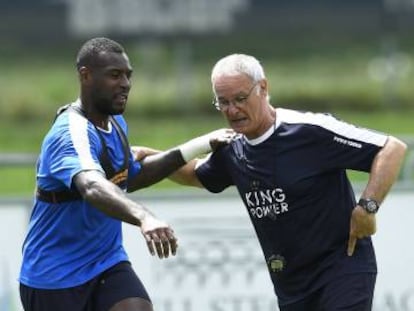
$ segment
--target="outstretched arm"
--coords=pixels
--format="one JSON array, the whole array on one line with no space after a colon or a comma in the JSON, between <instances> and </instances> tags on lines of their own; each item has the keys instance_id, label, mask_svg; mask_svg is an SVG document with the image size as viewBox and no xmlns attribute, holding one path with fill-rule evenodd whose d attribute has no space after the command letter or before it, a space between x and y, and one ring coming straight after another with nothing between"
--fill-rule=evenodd
<instances>
[{"instance_id":1,"label":"outstretched arm","mask_svg":"<svg viewBox=\"0 0 414 311\"><path fill-rule=\"evenodd\" d=\"M394 137L390 136L386 144L379 152L376 156L371 167L369 179L366 187L363 192L361 197L375 200L378 204L382 203L390 189L397 179L403 162L407 147L405 143ZM372 235L376 232L376 223L375 214L370 214L358 204L352 212L350 228L350 235L348 245L348 255L352 255L354 251L357 239Z\"/></svg>"},{"instance_id":2,"label":"outstretched arm","mask_svg":"<svg viewBox=\"0 0 414 311\"><path fill-rule=\"evenodd\" d=\"M141 171L132 180L128 180L128 192L134 191L141 188L147 187L169 176L174 180L179 180L183 181L187 179L190 183L190 176L185 176L181 174L190 174L190 168L196 165L191 160L200 155L205 154L217 148L221 145L229 143L234 135L234 131L227 129L221 129L209 133L191 140L179 146L169 150L161 152L150 148L144 147L141 151L150 153L141 160ZM140 152L138 147L132 147L136 154ZM181 171L174 174L178 169L185 166L187 168ZM191 178L194 183L195 172ZM201 185L199 182L197 185Z\"/></svg>"},{"instance_id":3,"label":"outstretched arm","mask_svg":"<svg viewBox=\"0 0 414 311\"><path fill-rule=\"evenodd\" d=\"M172 181L179 184L189 186L193 186L203 188L203 186L198 179L195 173L195 171L198 161L201 161L201 159L195 158L183 166L178 169L167 177ZM146 156L157 154L162 152L159 150L144 146L132 146L131 149L134 155L135 161L143 161Z\"/></svg>"}]
</instances>

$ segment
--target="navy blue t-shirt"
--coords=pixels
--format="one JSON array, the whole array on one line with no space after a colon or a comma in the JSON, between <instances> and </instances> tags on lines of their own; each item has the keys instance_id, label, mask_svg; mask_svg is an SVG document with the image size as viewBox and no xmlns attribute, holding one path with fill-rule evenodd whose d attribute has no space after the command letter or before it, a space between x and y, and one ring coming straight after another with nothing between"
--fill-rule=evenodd
<instances>
[{"instance_id":1,"label":"navy blue t-shirt","mask_svg":"<svg viewBox=\"0 0 414 311\"><path fill-rule=\"evenodd\" d=\"M239 134L232 143L220 149L204 160L196 169L197 176L206 189L215 193L220 192L232 185L236 186L251 219L265 257L271 267L269 270L280 305L290 304L301 299L320 287L329 280L348 273L369 272L376 273L376 261L371 239L365 238L358 241L354 255L349 258L346 253L350 224L351 213L356 204L353 190L346 174L346 169L369 172L374 157L384 145L387 139L386 135L340 121L329 115L277 108L275 125L259 138L250 140Z\"/></svg>"}]
</instances>

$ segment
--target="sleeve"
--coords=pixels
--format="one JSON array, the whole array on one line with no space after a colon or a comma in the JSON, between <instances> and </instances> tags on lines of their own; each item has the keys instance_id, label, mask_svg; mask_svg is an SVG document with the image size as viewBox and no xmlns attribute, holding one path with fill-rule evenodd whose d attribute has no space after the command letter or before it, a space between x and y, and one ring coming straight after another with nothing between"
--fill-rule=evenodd
<instances>
[{"instance_id":1,"label":"sleeve","mask_svg":"<svg viewBox=\"0 0 414 311\"><path fill-rule=\"evenodd\" d=\"M376 155L385 144L388 138L387 134L364 128L359 127L337 119L330 115L319 114L316 118L319 118L318 124L315 128L318 148L320 148L319 153L323 161L318 161L327 169L351 169L361 171L369 172L373 161Z\"/></svg>"},{"instance_id":2,"label":"sleeve","mask_svg":"<svg viewBox=\"0 0 414 311\"><path fill-rule=\"evenodd\" d=\"M209 191L213 193L217 193L221 192L230 186L234 184L231 176L228 171L225 155L230 150L230 146L226 146L212 153L207 157L200 162L196 168L195 172L199 180L205 188Z\"/></svg>"},{"instance_id":3,"label":"sleeve","mask_svg":"<svg viewBox=\"0 0 414 311\"><path fill-rule=\"evenodd\" d=\"M129 157L129 161L128 178L129 180L134 178L141 170L141 165L139 161L136 161L134 160L132 152L130 152Z\"/></svg>"},{"instance_id":4,"label":"sleeve","mask_svg":"<svg viewBox=\"0 0 414 311\"><path fill-rule=\"evenodd\" d=\"M68 188L72 188L72 183L73 177L81 171L92 170L97 170L104 173L99 161L99 156L102 146L99 138L91 126L88 126L87 120L75 113L69 113L63 118L59 118L53 126L51 131L45 140L42 150L42 170L47 172L48 177L58 181Z\"/></svg>"}]
</instances>

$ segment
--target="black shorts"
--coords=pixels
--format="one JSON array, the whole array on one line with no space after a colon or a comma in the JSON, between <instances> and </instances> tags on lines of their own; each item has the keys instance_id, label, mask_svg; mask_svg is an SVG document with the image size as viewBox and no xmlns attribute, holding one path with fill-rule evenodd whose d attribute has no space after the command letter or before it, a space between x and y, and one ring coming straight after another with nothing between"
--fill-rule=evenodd
<instances>
[{"instance_id":1,"label":"black shorts","mask_svg":"<svg viewBox=\"0 0 414 311\"><path fill-rule=\"evenodd\" d=\"M330 282L320 289L299 302L284 306L280 306L280 311L330 311L334 310L359 311L370 311L372 308L372 303L376 279L376 274L372 273L362 273L360 274L351 274L343 276L335 280Z\"/></svg>"},{"instance_id":2,"label":"black shorts","mask_svg":"<svg viewBox=\"0 0 414 311\"><path fill-rule=\"evenodd\" d=\"M37 289L20 284L20 296L24 310L29 311L105 311L109 309L118 302L126 298L137 297L150 301L150 299L143 285L136 274L133 270L129 262L120 262L86 283L79 286L69 288L52 290L44 289Z\"/></svg>"}]
</instances>

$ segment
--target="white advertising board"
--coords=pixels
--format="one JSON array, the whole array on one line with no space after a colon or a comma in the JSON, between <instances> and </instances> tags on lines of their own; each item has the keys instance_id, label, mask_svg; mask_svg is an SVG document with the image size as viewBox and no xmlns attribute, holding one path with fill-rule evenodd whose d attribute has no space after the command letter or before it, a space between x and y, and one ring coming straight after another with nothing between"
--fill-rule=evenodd
<instances>
[{"instance_id":1,"label":"white advertising board","mask_svg":"<svg viewBox=\"0 0 414 311\"><path fill-rule=\"evenodd\" d=\"M236 195L187 195L184 191L183 195L167 195L163 197L143 196L141 200L160 217L168 221L173 227L179 238L179 250L176 257L161 260L150 256L140 232L137 228L129 225L124 226L125 245L133 265L154 301L155 311L273 311L278 310L275 296L257 240L244 208ZM414 235L414 192L401 192L393 191L384 203L378 216L378 230L374 238L379 269L373 311L414 311L414 248L411 240ZM18 294L17 276L21 259L21 245L27 225L28 203L0 203L0 240L2 247L0 251L0 311L21 310Z\"/></svg>"}]
</instances>

